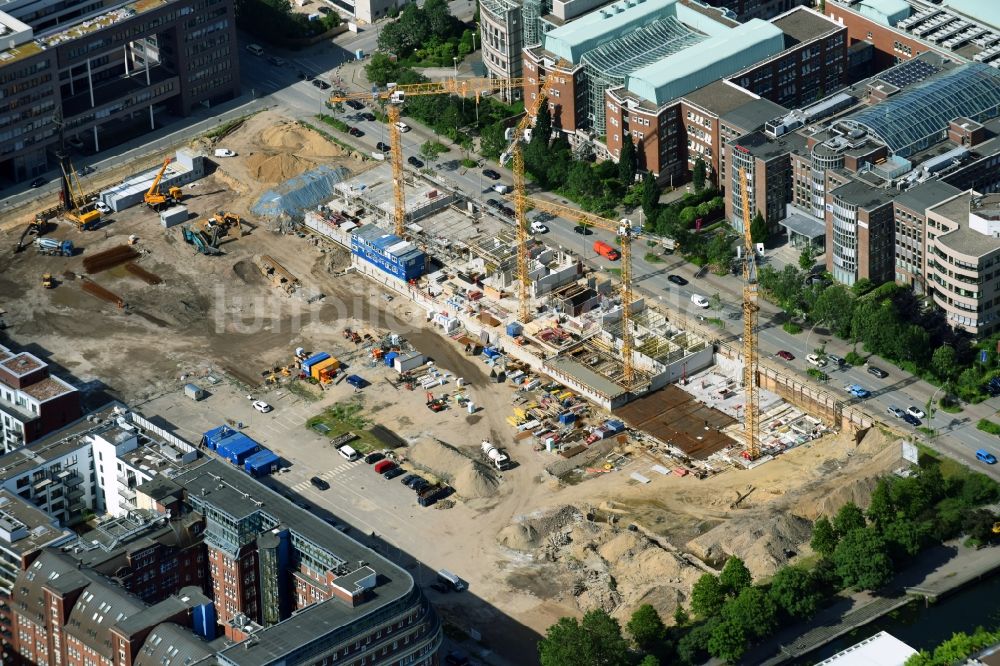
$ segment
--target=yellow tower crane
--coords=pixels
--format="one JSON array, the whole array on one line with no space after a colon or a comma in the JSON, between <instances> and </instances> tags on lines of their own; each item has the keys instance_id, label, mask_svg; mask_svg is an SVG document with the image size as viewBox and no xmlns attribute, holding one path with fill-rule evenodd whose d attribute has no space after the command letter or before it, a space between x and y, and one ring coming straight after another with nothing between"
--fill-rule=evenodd
<instances>
[{"instance_id":1,"label":"yellow tower crane","mask_svg":"<svg viewBox=\"0 0 1000 666\"><path fill-rule=\"evenodd\" d=\"M344 93L332 95L328 100L332 105L353 100L378 102L383 101L387 102L387 117L390 141L394 199L394 233L402 238L405 234L405 223L406 219L405 202L403 154L399 124L400 109L407 96L447 94L453 94L461 96L474 96L477 104L482 95L503 88L521 87L525 79L453 78L433 82L399 85L390 82L385 88L373 87L373 91L361 93Z\"/></svg>"},{"instance_id":2,"label":"yellow tower crane","mask_svg":"<svg viewBox=\"0 0 1000 666\"><path fill-rule=\"evenodd\" d=\"M535 208L572 221L578 222L615 233L620 243L621 253L621 279L620 292L622 304L622 338L623 380L626 387L631 389L634 383L633 340L631 325L632 284L631 265L631 244L641 230L635 227L630 219L612 220L566 206L539 199L524 197L524 203Z\"/></svg>"},{"instance_id":3,"label":"yellow tower crane","mask_svg":"<svg viewBox=\"0 0 1000 666\"><path fill-rule=\"evenodd\" d=\"M743 277L744 281L743 294L743 357L744 361L743 376L745 394L744 423L745 449L743 453L744 458L751 461L755 460L760 456L759 443L759 397L757 385L758 360L757 355L757 320L758 316L756 256L751 231L751 217L747 176L745 168L740 168L740 176L744 241L743 250Z\"/></svg>"}]
</instances>

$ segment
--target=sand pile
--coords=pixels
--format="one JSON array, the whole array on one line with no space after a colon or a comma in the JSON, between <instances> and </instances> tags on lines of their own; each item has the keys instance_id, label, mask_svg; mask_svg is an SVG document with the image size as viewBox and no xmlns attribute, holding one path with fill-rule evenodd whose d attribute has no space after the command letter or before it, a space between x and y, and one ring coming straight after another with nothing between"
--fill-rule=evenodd
<instances>
[{"instance_id":1,"label":"sand pile","mask_svg":"<svg viewBox=\"0 0 1000 666\"><path fill-rule=\"evenodd\" d=\"M467 498L481 498L497 495L499 482L497 478L487 466L466 456L452 446L431 438L425 438L410 447L408 456L415 466L425 469L451 484L458 495Z\"/></svg>"},{"instance_id":2,"label":"sand pile","mask_svg":"<svg viewBox=\"0 0 1000 666\"><path fill-rule=\"evenodd\" d=\"M269 183L278 183L299 175L309 169L313 165L308 161L293 155L282 153L277 154L255 153L247 158L246 165L251 176L260 182Z\"/></svg>"},{"instance_id":3,"label":"sand pile","mask_svg":"<svg viewBox=\"0 0 1000 666\"><path fill-rule=\"evenodd\" d=\"M282 152L293 153L297 156L311 158L322 158L339 156L343 154L343 150L338 146L331 143L315 132L291 122L285 122L265 128L260 134L260 142L263 147Z\"/></svg>"},{"instance_id":4,"label":"sand pile","mask_svg":"<svg viewBox=\"0 0 1000 666\"><path fill-rule=\"evenodd\" d=\"M737 555L743 560L755 578L771 575L801 549L802 545L811 538L812 521L799 516L783 513L754 511L735 517L687 543L686 548L697 557L711 564L720 565L731 555Z\"/></svg>"}]
</instances>

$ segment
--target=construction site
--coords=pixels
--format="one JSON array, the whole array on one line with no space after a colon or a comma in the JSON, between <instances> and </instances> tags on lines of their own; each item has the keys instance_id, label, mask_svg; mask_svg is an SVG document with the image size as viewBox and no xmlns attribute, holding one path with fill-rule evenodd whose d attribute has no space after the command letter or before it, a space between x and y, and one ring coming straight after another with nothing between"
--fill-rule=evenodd
<instances>
[{"instance_id":1,"label":"construction site","mask_svg":"<svg viewBox=\"0 0 1000 666\"><path fill-rule=\"evenodd\" d=\"M421 560L458 571L480 598L539 633L561 616L601 607L625 619L639 603L651 603L667 618L687 600L693 580L731 555L742 556L755 576L767 576L789 560L807 554L811 521L851 498L863 503L878 477L900 466L899 446L878 430L854 430L756 385L753 346L754 293L742 305L748 322L742 351L720 350L684 317L631 292L630 242L640 232L625 221L609 220L518 195L519 140L511 147L518 224L512 224L429 175L404 170L397 154L383 160L328 140L313 129L265 110L213 139L203 138L125 182L74 184L66 207L0 228L0 289L7 335L15 344L32 345L63 367L68 378L91 396L109 395L152 411L165 404L195 423L229 395L234 405L248 393L312 417L335 405L356 404L367 423L391 430L395 438L361 438L367 449L385 447L400 464L455 488L443 511L409 510L412 519L379 530ZM527 233L527 207L616 233L621 253L620 276L590 269L582 257ZM294 430L265 443L286 460L335 465L309 448L330 441L301 420ZM190 382L216 387L204 403L185 400L181 389ZM490 623L489 617L465 618L458 602L443 612L447 621ZM508 455L512 465L491 464L485 443ZM314 374L299 350L327 354ZM96 193L86 202L75 190Z\"/></svg>"}]
</instances>

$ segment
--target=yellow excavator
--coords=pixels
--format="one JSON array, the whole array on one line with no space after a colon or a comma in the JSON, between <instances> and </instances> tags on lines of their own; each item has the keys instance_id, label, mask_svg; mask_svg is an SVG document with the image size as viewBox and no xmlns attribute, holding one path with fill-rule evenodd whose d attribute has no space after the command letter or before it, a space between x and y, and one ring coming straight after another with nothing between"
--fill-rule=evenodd
<instances>
[{"instance_id":1,"label":"yellow excavator","mask_svg":"<svg viewBox=\"0 0 1000 666\"><path fill-rule=\"evenodd\" d=\"M64 218L75 225L79 230L84 231L96 228L101 220L101 213L96 207L95 202L86 202L86 198L77 180L71 163L68 163L68 170L65 164L61 165L64 182L63 195Z\"/></svg>"},{"instance_id":2,"label":"yellow excavator","mask_svg":"<svg viewBox=\"0 0 1000 666\"><path fill-rule=\"evenodd\" d=\"M54 282L53 277L50 273L44 273L42 277L41 283L43 288L47 289L51 289L55 286Z\"/></svg>"},{"instance_id":3,"label":"yellow excavator","mask_svg":"<svg viewBox=\"0 0 1000 666\"><path fill-rule=\"evenodd\" d=\"M161 210L181 201L183 194L181 188L176 186L171 186L168 190L166 194L162 193L159 186L167 167L171 160L168 156L164 161L163 165L157 174L149 189L144 195L144 201L146 205L155 210Z\"/></svg>"}]
</instances>

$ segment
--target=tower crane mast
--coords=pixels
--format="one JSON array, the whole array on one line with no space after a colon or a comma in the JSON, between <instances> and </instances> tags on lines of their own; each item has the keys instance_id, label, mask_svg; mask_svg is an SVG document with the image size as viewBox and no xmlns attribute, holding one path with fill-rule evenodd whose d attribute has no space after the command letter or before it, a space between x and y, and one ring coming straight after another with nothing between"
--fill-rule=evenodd
<instances>
[{"instance_id":1,"label":"tower crane mast","mask_svg":"<svg viewBox=\"0 0 1000 666\"><path fill-rule=\"evenodd\" d=\"M758 290L757 281L756 256L751 231L751 220L747 174L745 168L741 167L739 173L740 178L743 225L743 323L743 378L745 395L744 424L745 448L742 455L751 462L760 456L759 445L759 396L757 382L758 359L757 354L757 321L759 307L757 301Z\"/></svg>"}]
</instances>

